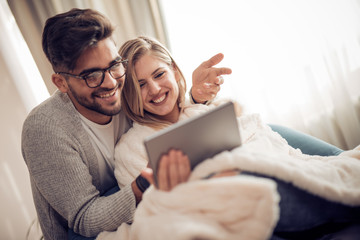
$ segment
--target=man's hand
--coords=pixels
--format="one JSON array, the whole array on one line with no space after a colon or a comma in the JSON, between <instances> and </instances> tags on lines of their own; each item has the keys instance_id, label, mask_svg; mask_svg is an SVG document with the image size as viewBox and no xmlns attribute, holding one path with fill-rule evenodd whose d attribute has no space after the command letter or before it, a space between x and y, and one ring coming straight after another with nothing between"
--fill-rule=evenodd
<instances>
[{"instance_id":1,"label":"man's hand","mask_svg":"<svg viewBox=\"0 0 360 240\"><path fill-rule=\"evenodd\" d=\"M168 154L162 156L161 160L160 158L157 174L158 186L156 187L160 190L167 191L171 190L176 186L181 183L183 183L187 181L189 177L191 172L190 163L188 157L178 150L170 150ZM154 183L153 177L153 173L151 169L147 168L148 169L143 170L141 174L152 184Z\"/></svg>"},{"instance_id":2,"label":"man's hand","mask_svg":"<svg viewBox=\"0 0 360 240\"><path fill-rule=\"evenodd\" d=\"M208 60L204 62L196 69L194 71L192 75L192 84L191 94L196 103L203 103L211 100L215 98L220 89L220 86L224 81L221 75L227 74L231 74L232 70L229 68L215 68L214 66L222 61L224 57L223 53L219 53Z\"/></svg>"}]
</instances>

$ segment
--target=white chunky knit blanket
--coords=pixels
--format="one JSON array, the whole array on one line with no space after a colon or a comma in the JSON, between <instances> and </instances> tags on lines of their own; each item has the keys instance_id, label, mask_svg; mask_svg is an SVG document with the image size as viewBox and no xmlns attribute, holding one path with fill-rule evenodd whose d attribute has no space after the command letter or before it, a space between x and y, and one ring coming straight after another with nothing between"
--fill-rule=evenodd
<instances>
[{"instance_id":1,"label":"white chunky knit blanket","mask_svg":"<svg viewBox=\"0 0 360 240\"><path fill-rule=\"evenodd\" d=\"M360 204L360 160L345 155L326 157L305 155L289 146L285 140L263 123L258 115L246 115L238 118L243 145L229 152L223 152L199 164L193 171L188 183L180 185L170 192L163 192L151 187L146 191L140 204L135 214L133 225L122 224L116 232L102 232L97 239L152 239L156 240L167 239L242 239L253 240L268 239L271 235L279 217L278 196L275 182L269 179L246 176L240 176L204 180L200 179L211 173L234 168L275 177L291 183L300 188L329 200L355 206ZM120 185L125 185L132 181L147 164L145 149L141 143L144 138L154 132L153 129L135 124L133 128L124 136L116 149L117 155L115 173ZM207 110L207 106L193 105L185 109L182 118L186 118Z\"/></svg>"}]
</instances>

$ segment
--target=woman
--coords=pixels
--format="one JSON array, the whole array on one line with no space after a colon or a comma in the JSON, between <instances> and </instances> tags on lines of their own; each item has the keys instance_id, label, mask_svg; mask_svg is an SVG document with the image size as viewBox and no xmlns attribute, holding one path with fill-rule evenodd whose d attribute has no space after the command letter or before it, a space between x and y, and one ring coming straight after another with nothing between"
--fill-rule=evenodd
<instances>
[{"instance_id":1,"label":"woman","mask_svg":"<svg viewBox=\"0 0 360 240\"><path fill-rule=\"evenodd\" d=\"M257 115L239 116L239 124L242 131L243 145L240 149L236 149L229 154L221 154L200 164L191 174L189 182L190 169L187 157L176 151L172 151L159 162L159 190L173 190L167 195L153 188L146 192L144 200L140 205L132 228L138 230L145 225L144 219L155 219L165 222L175 216L176 223L190 221L195 217L196 221L191 223L197 226L193 231L191 237L199 237L206 238L211 231L200 227L213 224L217 227L226 226L215 232L219 235L212 239L227 239L243 237L247 239L267 239L274 232L274 240L278 236L290 237L299 236L309 238L310 234L323 233L312 229L321 229L335 223L335 226L342 226L360 220L360 194L355 185L360 181L356 173L345 169L360 170L360 162L356 159L344 156L327 158L316 156L312 157L292 148L277 134L264 124ZM120 187L135 178L147 165L147 157L141 141L158 130L171 124L207 111L217 105L191 105L185 101L185 80L180 70L168 51L156 40L144 36L124 43L120 50L120 55L128 59L126 82L124 88L122 101L124 110L134 122L134 126L120 141L116 148L115 173ZM230 221L226 224L215 216L206 225L202 216L225 202L217 194L210 191L215 188L218 190L227 189L227 202L228 208L216 213ZM244 226L252 230L247 236L238 224L243 218L243 211L237 212L236 206L230 207L234 199L245 206L250 202L256 202L249 214L257 227L248 222ZM180 194L192 192L188 216L179 211L174 215L168 214L170 210L180 206L173 202L181 196L184 204L190 198ZM200 199L205 198L209 201L216 198L212 205L193 215L201 206L193 207L195 195ZM161 176L160 169L170 167L172 162L178 162L177 166L169 176ZM198 181L208 176L237 175L239 171L240 175L236 177ZM263 208L256 198L266 199L267 206ZM166 209L160 219L161 211L151 211L155 206L159 209ZM261 215L260 219L251 214L257 211ZM258 190L249 192L248 186ZM161 202L161 198L166 199L171 195L168 201ZM170 228L170 234L178 228ZM249 196L255 192L260 194L256 196ZM232 227L238 231L227 231ZM236 216L236 220L228 218ZM186 221L178 220L185 217ZM152 225L146 220L147 226ZM354 184L348 182L353 179ZM166 233L162 232L165 239ZM278 194L281 200L279 204ZM168 205L170 201L174 205Z\"/></svg>"},{"instance_id":2,"label":"woman","mask_svg":"<svg viewBox=\"0 0 360 240\"><path fill-rule=\"evenodd\" d=\"M216 101L209 105L194 105L185 101L186 85L185 79L181 71L172 57L165 47L153 40L143 37L136 40L126 42L122 47L119 53L124 54L128 57L127 72L127 83L122 95L122 108L126 113L134 122L131 132L145 132L149 135L164 127L176 122L180 119L184 119L208 110L218 105L221 101ZM115 162L122 165L116 168L115 173L119 179L128 176L127 180L134 179L134 173L139 174L138 168L142 169L147 166L147 158L141 157L139 162L131 160L131 165L120 161ZM160 189L164 185L169 191L172 187L165 181L159 181ZM187 179L188 171L181 171L184 173L174 178ZM131 136L146 136L129 133L121 142L130 142L125 139ZM120 187L124 186L128 181L118 180ZM129 151L121 150L120 144L116 151L120 154ZM135 68L141 70L142 76L136 76ZM154 49L148 55L150 45ZM171 154L180 155L178 151ZM143 137L136 141L142 142ZM171 186L178 185L176 181ZM182 167L189 168L187 164ZM133 152L138 152L135 148ZM122 52L125 49L129 50Z\"/></svg>"}]
</instances>

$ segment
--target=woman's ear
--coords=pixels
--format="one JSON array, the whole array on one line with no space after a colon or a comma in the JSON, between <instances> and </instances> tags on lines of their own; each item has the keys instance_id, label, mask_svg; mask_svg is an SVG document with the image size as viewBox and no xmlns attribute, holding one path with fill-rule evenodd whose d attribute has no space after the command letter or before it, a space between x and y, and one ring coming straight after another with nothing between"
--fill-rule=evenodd
<instances>
[{"instance_id":1,"label":"woman's ear","mask_svg":"<svg viewBox=\"0 0 360 240\"><path fill-rule=\"evenodd\" d=\"M65 77L59 74L52 74L52 81L54 84L61 92L66 93L68 92L68 85L66 81Z\"/></svg>"}]
</instances>

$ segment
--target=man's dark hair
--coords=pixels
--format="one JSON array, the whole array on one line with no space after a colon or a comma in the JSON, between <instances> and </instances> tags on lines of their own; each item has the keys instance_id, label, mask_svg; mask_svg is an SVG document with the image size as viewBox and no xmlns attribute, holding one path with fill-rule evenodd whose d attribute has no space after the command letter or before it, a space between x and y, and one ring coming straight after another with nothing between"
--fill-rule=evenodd
<instances>
[{"instance_id":1,"label":"man's dark hair","mask_svg":"<svg viewBox=\"0 0 360 240\"><path fill-rule=\"evenodd\" d=\"M109 37L111 37L114 29L112 25L108 19L100 13L91 9L80 9L74 8L67 12L56 15L50 18L46 21L42 37L42 44L43 50L51 64L55 72L62 70L73 70L76 66L77 61L83 52L90 47L96 46L98 42Z\"/></svg>"}]
</instances>

